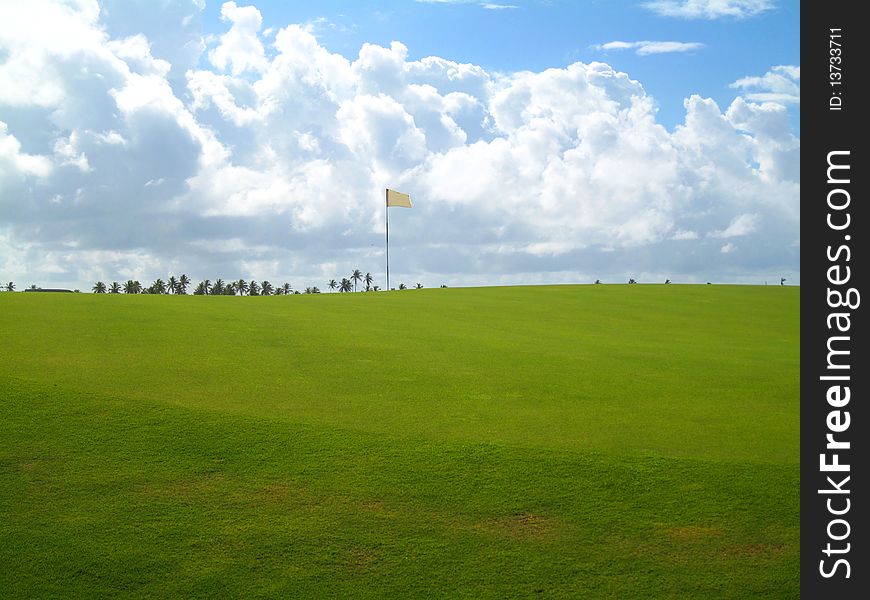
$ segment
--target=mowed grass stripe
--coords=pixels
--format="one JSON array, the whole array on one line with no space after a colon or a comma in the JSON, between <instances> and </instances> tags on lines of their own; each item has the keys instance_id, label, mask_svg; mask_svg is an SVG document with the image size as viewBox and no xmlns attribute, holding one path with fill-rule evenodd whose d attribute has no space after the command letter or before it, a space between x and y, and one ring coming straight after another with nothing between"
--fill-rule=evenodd
<instances>
[{"instance_id":1,"label":"mowed grass stripe","mask_svg":"<svg viewBox=\"0 0 870 600\"><path fill-rule=\"evenodd\" d=\"M799 291L797 287L604 285L432 290L410 290L405 292L257 298L22 294L0 294L0 313L6 358L0 372L139 402L156 400L182 406L424 439L475 441L559 449L776 463L798 461Z\"/></svg>"},{"instance_id":2,"label":"mowed grass stripe","mask_svg":"<svg viewBox=\"0 0 870 600\"><path fill-rule=\"evenodd\" d=\"M293 597L620 598L651 597L694 598L794 597L798 595L799 518L797 465L638 456L444 439L418 439L312 424L297 424L260 414L245 414L81 392L6 376L0 388L0 415L5 429L0 453L0 581L5 597Z\"/></svg>"}]
</instances>

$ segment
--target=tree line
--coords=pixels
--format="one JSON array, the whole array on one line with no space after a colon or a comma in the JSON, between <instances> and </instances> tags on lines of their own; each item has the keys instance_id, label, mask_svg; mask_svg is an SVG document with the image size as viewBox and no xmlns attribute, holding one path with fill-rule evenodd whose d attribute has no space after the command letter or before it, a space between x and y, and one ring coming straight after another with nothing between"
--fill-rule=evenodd
<instances>
[{"instance_id":1,"label":"tree line","mask_svg":"<svg viewBox=\"0 0 870 600\"><path fill-rule=\"evenodd\" d=\"M237 295L262 296L300 294L314 294L322 292L317 286L307 287L303 290L294 290L290 284L286 282L276 286L266 280L259 282L255 280L248 281L244 279L226 282L220 278L213 281L208 279L201 281L192 288L192 295ZM167 294L186 295L193 283L185 273L179 276L171 276L165 281L159 278L146 287L136 280L129 280L123 283L114 281L109 284L98 280L92 288L93 293L128 294ZM332 278L325 286L331 291L346 292L367 291L380 291L380 286L373 285L374 279L371 273L363 273L355 268L349 277L343 277L339 282ZM8 285L10 291L14 291L14 285L11 281ZM421 283L416 283L416 289L424 288ZM403 282L398 289L408 289Z\"/></svg>"}]
</instances>

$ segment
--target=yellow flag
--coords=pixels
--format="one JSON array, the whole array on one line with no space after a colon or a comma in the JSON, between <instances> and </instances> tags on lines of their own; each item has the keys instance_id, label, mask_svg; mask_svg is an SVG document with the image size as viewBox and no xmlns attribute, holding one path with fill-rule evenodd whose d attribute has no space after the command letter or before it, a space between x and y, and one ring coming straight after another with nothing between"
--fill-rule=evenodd
<instances>
[{"instance_id":1,"label":"yellow flag","mask_svg":"<svg viewBox=\"0 0 870 600\"><path fill-rule=\"evenodd\" d=\"M412 206L410 196L387 188L386 193L386 207L402 207L411 208Z\"/></svg>"}]
</instances>

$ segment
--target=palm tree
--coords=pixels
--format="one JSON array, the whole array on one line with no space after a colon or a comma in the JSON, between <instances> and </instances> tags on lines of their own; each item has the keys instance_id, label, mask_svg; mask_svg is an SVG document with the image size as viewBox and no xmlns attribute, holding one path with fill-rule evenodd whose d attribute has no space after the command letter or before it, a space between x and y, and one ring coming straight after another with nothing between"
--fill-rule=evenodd
<instances>
[{"instance_id":1,"label":"palm tree","mask_svg":"<svg viewBox=\"0 0 870 600\"><path fill-rule=\"evenodd\" d=\"M403 290L407 289L406 285L404 283L400 283L399 288L399 290Z\"/></svg>"},{"instance_id":2,"label":"palm tree","mask_svg":"<svg viewBox=\"0 0 870 600\"><path fill-rule=\"evenodd\" d=\"M101 294L105 294L107 289L106 284L101 281L97 281L91 290L95 293Z\"/></svg>"},{"instance_id":3,"label":"palm tree","mask_svg":"<svg viewBox=\"0 0 870 600\"><path fill-rule=\"evenodd\" d=\"M240 295L245 295L248 291L249 287L247 282L243 279L239 279L235 284L236 288Z\"/></svg>"},{"instance_id":4,"label":"palm tree","mask_svg":"<svg viewBox=\"0 0 870 600\"><path fill-rule=\"evenodd\" d=\"M376 285L371 289L376 292L380 290L380 287Z\"/></svg>"},{"instance_id":5,"label":"palm tree","mask_svg":"<svg viewBox=\"0 0 870 600\"><path fill-rule=\"evenodd\" d=\"M261 285L261 295L265 296L269 296L273 294L274 290L272 285L268 280L264 280Z\"/></svg>"},{"instance_id":6,"label":"palm tree","mask_svg":"<svg viewBox=\"0 0 870 600\"><path fill-rule=\"evenodd\" d=\"M161 294L166 294L166 286L162 279L158 278L159 279L155 280L151 287L152 289L152 293Z\"/></svg>"},{"instance_id":7,"label":"palm tree","mask_svg":"<svg viewBox=\"0 0 870 600\"><path fill-rule=\"evenodd\" d=\"M234 281L233 283L229 283L224 286L223 291L223 295L226 295L235 296L236 292L236 287Z\"/></svg>"},{"instance_id":8,"label":"palm tree","mask_svg":"<svg viewBox=\"0 0 870 600\"><path fill-rule=\"evenodd\" d=\"M363 279L363 275L359 269L354 269L352 273L351 278L353 281L353 291L356 292L357 287L357 283Z\"/></svg>"},{"instance_id":9,"label":"palm tree","mask_svg":"<svg viewBox=\"0 0 870 600\"><path fill-rule=\"evenodd\" d=\"M222 279L218 278L212 285L211 290L211 295L223 295L224 291L225 291L224 287L224 283Z\"/></svg>"},{"instance_id":10,"label":"palm tree","mask_svg":"<svg viewBox=\"0 0 870 600\"><path fill-rule=\"evenodd\" d=\"M423 285L422 284L418 282L415 286L416 289L422 289L423 287Z\"/></svg>"},{"instance_id":11,"label":"palm tree","mask_svg":"<svg viewBox=\"0 0 870 600\"><path fill-rule=\"evenodd\" d=\"M346 278L342 278L339 289L340 292L352 292L352 284L350 280Z\"/></svg>"},{"instance_id":12,"label":"palm tree","mask_svg":"<svg viewBox=\"0 0 870 600\"><path fill-rule=\"evenodd\" d=\"M174 276L170 276L170 277L167 283L167 293L177 293L178 289L178 281Z\"/></svg>"},{"instance_id":13,"label":"palm tree","mask_svg":"<svg viewBox=\"0 0 870 600\"><path fill-rule=\"evenodd\" d=\"M187 294L186 289L191 284L190 280L186 274L182 274L178 280L180 292L182 294Z\"/></svg>"},{"instance_id":14,"label":"palm tree","mask_svg":"<svg viewBox=\"0 0 870 600\"><path fill-rule=\"evenodd\" d=\"M205 287L205 283L204 282L200 282L195 288L193 294L196 295L206 295Z\"/></svg>"},{"instance_id":15,"label":"palm tree","mask_svg":"<svg viewBox=\"0 0 870 600\"><path fill-rule=\"evenodd\" d=\"M285 296L290 294L292 289L290 283L286 282L280 288Z\"/></svg>"},{"instance_id":16,"label":"palm tree","mask_svg":"<svg viewBox=\"0 0 870 600\"><path fill-rule=\"evenodd\" d=\"M14 282L10 281L5 286L5 290L8 292L12 292L15 290L15 286Z\"/></svg>"},{"instance_id":17,"label":"palm tree","mask_svg":"<svg viewBox=\"0 0 870 600\"><path fill-rule=\"evenodd\" d=\"M137 294L142 293L143 289L141 283L137 280L129 280L123 284L123 289L124 293L129 294Z\"/></svg>"},{"instance_id":18,"label":"palm tree","mask_svg":"<svg viewBox=\"0 0 870 600\"><path fill-rule=\"evenodd\" d=\"M211 292L211 284L210 280L206 279L202 283L204 295L209 295Z\"/></svg>"},{"instance_id":19,"label":"palm tree","mask_svg":"<svg viewBox=\"0 0 870 600\"><path fill-rule=\"evenodd\" d=\"M109 289L109 293L116 294L120 293L121 291L121 287L119 283L115 281L113 281Z\"/></svg>"},{"instance_id":20,"label":"palm tree","mask_svg":"<svg viewBox=\"0 0 870 600\"><path fill-rule=\"evenodd\" d=\"M364 277L364 283L365 281L367 291L369 290L373 281L373 277L370 272L367 272Z\"/></svg>"},{"instance_id":21,"label":"palm tree","mask_svg":"<svg viewBox=\"0 0 870 600\"><path fill-rule=\"evenodd\" d=\"M329 289L333 291L338 287L338 283L333 279L331 279L328 284Z\"/></svg>"}]
</instances>

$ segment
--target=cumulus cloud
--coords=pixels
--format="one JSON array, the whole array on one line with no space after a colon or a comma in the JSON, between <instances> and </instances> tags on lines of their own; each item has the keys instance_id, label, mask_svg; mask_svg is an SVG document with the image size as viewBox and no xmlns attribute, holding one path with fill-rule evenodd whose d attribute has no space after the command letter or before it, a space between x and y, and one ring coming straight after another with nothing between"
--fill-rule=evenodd
<instances>
[{"instance_id":1,"label":"cumulus cloud","mask_svg":"<svg viewBox=\"0 0 870 600\"><path fill-rule=\"evenodd\" d=\"M261 70L266 65L265 50L258 36L259 31L262 25L262 15L255 6L238 7L235 2L231 1L223 4L221 8L221 19L232 24L230 30L220 38L220 44L214 49L209 52L209 58L212 64L221 71L230 69L233 75L238 75L248 70Z\"/></svg>"},{"instance_id":2,"label":"cumulus cloud","mask_svg":"<svg viewBox=\"0 0 870 600\"><path fill-rule=\"evenodd\" d=\"M633 42L617 41L614 41L594 46L595 49L603 51L621 50L634 49L638 55L645 56L645 55L669 53L681 53L699 49L704 47L704 44L696 42L652 41L637 41Z\"/></svg>"},{"instance_id":3,"label":"cumulus cloud","mask_svg":"<svg viewBox=\"0 0 870 600\"><path fill-rule=\"evenodd\" d=\"M707 280L769 278L771 270L795 280L799 262L799 141L793 134L784 103L753 97L765 80L735 82L742 94L724 108L700 95L685 99L685 120L671 132L657 121L655 104L642 83L602 62L578 63L537 72L498 73L436 56L411 61L404 43L365 44L350 59L328 50L303 23L278 28L266 49L260 33L262 18L255 6L222 5L228 32L180 75L169 57L186 57L179 48L162 50L145 32L115 31L95 4L44 3L0 16L0 81L39 69L16 89L0 85L0 269L9 279L33 278L32 283L89 287L95 279L150 279L184 271L193 278L264 278L314 286L356 268L378 274L383 263L384 187L397 188L414 196L415 209L390 216L396 279L450 284L499 283L642 279ZM42 32L44 25L66 23L76 42ZM769 72L799 85L798 67L775 67ZM186 46L190 32L162 38ZM185 29L191 21L178 18L175 26ZM775 79L764 89L785 89Z\"/></svg>"},{"instance_id":4,"label":"cumulus cloud","mask_svg":"<svg viewBox=\"0 0 870 600\"><path fill-rule=\"evenodd\" d=\"M756 16L774 8L774 2L770 0L655 0L641 4L647 9L662 16L690 19L703 19L712 20L722 18L747 18Z\"/></svg>"}]
</instances>

